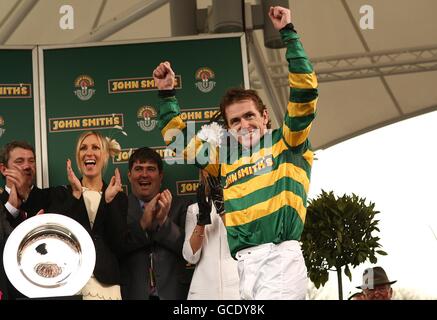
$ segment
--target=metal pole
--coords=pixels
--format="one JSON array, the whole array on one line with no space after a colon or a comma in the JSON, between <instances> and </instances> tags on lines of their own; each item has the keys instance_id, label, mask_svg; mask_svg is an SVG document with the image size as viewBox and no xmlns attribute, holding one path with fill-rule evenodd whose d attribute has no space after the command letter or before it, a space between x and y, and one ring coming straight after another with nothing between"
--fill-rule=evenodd
<instances>
[{"instance_id":1,"label":"metal pole","mask_svg":"<svg viewBox=\"0 0 437 320\"><path fill-rule=\"evenodd\" d=\"M275 29L270 21L268 14L270 7L275 6L280 6L288 8L289 6L289 0L263 0L262 5L264 17L264 24L263 28L264 38L264 44L267 48L276 49L280 48L284 48L285 46L281 39L279 32Z\"/></svg>"},{"instance_id":2,"label":"metal pole","mask_svg":"<svg viewBox=\"0 0 437 320\"><path fill-rule=\"evenodd\" d=\"M168 2L168 0L149 0L147 1L141 1L124 12L117 16L104 23L99 27L75 39L73 42L74 43L97 42L103 40L113 34L129 25L150 13L159 8Z\"/></svg>"},{"instance_id":3,"label":"metal pole","mask_svg":"<svg viewBox=\"0 0 437 320\"><path fill-rule=\"evenodd\" d=\"M197 17L196 19L197 5L196 0L170 0L170 10L171 26L171 30L172 36L184 36L193 35L197 34Z\"/></svg>"},{"instance_id":4,"label":"metal pole","mask_svg":"<svg viewBox=\"0 0 437 320\"><path fill-rule=\"evenodd\" d=\"M241 1L233 0L212 0L212 12L211 17L212 31L216 33L237 32L243 31L243 26L242 5Z\"/></svg>"},{"instance_id":5,"label":"metal pole","mask_svg":"<svg viewBox=\"0 0 437 320\"><path fill-rule=\"evenodd\" d=\"M0 33L0 44L5 44L6 42L15 31L22 22L31 11L35 5L39 0L27 0L25 1L21 1L20 5L16 9L13 13L4 24Z\"/></svg>"}]
</instances>

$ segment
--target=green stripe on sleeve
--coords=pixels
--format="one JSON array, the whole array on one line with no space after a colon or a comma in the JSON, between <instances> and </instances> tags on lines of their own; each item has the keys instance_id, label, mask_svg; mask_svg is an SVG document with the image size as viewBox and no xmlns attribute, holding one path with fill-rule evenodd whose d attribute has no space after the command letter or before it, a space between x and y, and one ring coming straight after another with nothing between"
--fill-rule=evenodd
<instances>
[{"instance_id":1,"label":"green stripe on sleeve","mask_svg":"<svg viewBox=\"0 0 437 320\"><path fill-rule=\"evenodd\" d=\"M289 96L289 101L297 103L307 103L312 101L318 97L318 88L310 89L291 88Z\"/></svg>"},{"instance_id":2,"label":"green stripe on sleeve","mask_svg":"<svg viewBox=\"0 0 437 320\"><path fill-rule=\"evenodd\" d=\"M158 127L161 131L172 119L180 114L180 110L178 102L176 98L175 97L171 97L169 98L159 99L158 106Z\"/></svg>"},{"instance_id":3,"label":"green stripe on sleeve","mask_svg":"<svg viewBox=\"0 0 437 320\"><path fill-rule=\"evenodd\" d=\"M241 198L229 200L225 201L225 206L226 212L239 211L268 200L273 197L285 190L290 191L302 198L304 204L306 204L307 196L304 189L303 185L298 182L290 177L284 177L276 181L276 183L272 185L267 187L261 188L250 194Z\"/></svg>"}]
</instances>

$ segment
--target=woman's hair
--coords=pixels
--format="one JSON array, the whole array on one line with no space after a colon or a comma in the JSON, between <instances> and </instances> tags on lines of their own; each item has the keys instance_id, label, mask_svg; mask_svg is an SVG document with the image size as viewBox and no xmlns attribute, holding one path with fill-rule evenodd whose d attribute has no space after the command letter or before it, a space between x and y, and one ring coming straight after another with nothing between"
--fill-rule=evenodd
<instances>
[{"instance_id":1,"label":"woman's hair","mask_svg":"<svg viewBox=\"0 0 437 320\"><path fill-rule=\"evenodd\" d=\"M78 137L76 145L76 151L75 155L76 159L76 164L80 172L82 173L81 168L79 164L80 162L79 155L80 147L84 139L91 135L97 136L96 137L100 143L102 154L102 158L104 162L103 165L103 171L106 169L108 162L109 157L117 155L120 151L120 147L118 143L113 139L109 140L109 138L105 137L98 132L94 131L85 131Z\"/></svg>"}]
</instances>

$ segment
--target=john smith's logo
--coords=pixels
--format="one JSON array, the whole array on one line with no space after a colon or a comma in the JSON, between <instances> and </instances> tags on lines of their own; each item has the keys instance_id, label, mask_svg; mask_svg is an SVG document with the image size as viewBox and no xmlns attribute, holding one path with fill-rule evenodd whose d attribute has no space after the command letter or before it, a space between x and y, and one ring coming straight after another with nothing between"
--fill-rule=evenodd
<instances>
[{"instance_id":1,"label":"john smith's logo","mask_svg":"<svg viewBox=\"0 0 437 320\"><path fill-rule=\"evenodd\" d=\"M206 67L202 67L197 70L195 74L195 77L197 81L195 84L196 86L201 92L206 93L210 92L214 87L217 83L215 81L211 81L216 77L214 73L211 69Z\"/></svg>"},{"instance_id":2,"label":"john smith's logo","mask_svg":"<svg viewBox=\"0 0 437 320\"><path fill-rule=\"evenodd\" d=\"M137 120L137 125L144 131L149 132L147 131L152 131L156 126L157 122L156 117L157 117L157 113L155 109L151 106L143 106L138 109L137 114L138 122Z\"/></svg>"},{"instance_id":3,"label":"john smith's logo","mask_svg":"<svg viewBox=\"0 0 437 320\"><path fill-rule=\"evenodd\" d=\"M84 75L80 75L75 79L74 84L76 88L74 92L75 94L80 100L85 101L90 99L94 94L96 90L92 88L94 87L94 81L90 76Z\"/></svg>"}]
</instances>

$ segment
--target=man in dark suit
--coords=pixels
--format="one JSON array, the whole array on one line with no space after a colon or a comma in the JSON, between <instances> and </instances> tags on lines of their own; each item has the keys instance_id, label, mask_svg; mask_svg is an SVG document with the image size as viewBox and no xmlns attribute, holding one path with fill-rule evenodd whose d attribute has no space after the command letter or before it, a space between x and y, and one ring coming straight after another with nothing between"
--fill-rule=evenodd
<instances>
[{"instance_id":1,"label":"man in dark suit","mask_svg":"<svg viewBox=\"0 0 437 320\"><path fill-rule=\"evenodd\" d=\"M6 241L8 237L12 230L11 226L7 220L7 212L4 206L0 203L0 300L4 300L9 299L9 289L10 291L9 284L5 272L3 262L3 252Z\"/></svg>"},{"instance_id":2,"label":"man in dark suit","mask_svg":"<svg viewBox=\"0 0 437 320\"><path fill-rule=\"evenodd\" d=\"M185 234L185 223L187 204L180 200L172 198L171 193L167 190L160 192L161 183L163 178L163 163L161 157L152 149L145 147L137 150L130 156L128 177L131 185L131 192L128 197L128 224L131 231L140 229L135 227L139 221L148 242L137 250L125 257L121 263L123 281L122 290L122 299L154 299L177 300L186 299L191 280L193 269L188 266L182 255L182 250Z\"/></svg>"},{"instance_id":3,"label":"man in dark suit","mask_svg":"<svg viewBox=\"0 0 437 320\"><path fill-rule=\"evenodd\" d=\"M37 204L26 203L31 193L38 193L42 190L34 186L36 169L35 162L35 152L33 147L25 141L12 141L4 146L0 153L0 171L5 178L6 182L4 189L0 195L0 201L5 207L7 211L7 218L13 228L27 218L35 215L38 212L34 210L26 210L26 208L33 208L42 207ZM33 197L31 198L42 200L42 197Z\"/></svg>"},{"instance_id":4,"label":"man in dark suit","mask_svg":"<svg viewBox=\"0 0 437 320\"><path fill-rule=\"evenodd\" d=\"M40 208L45 207L41 203L46 200L42 194L42 190L34 185L36 169L34 148L28 143L24 141L11 141L5 145L0 152L0 171L6 182L4 188L0 188L0 205L4 219L3 224L9 223L8 228L14 228L24 220L37 214ZM6 279L6 276L1 269L2 286L8 285L9 290L3 289L3 299L15 299L25 297L15 289L10 282ZM4 236L3 240L5 243L6 239Z\"/></svg>"}]
</instances>

